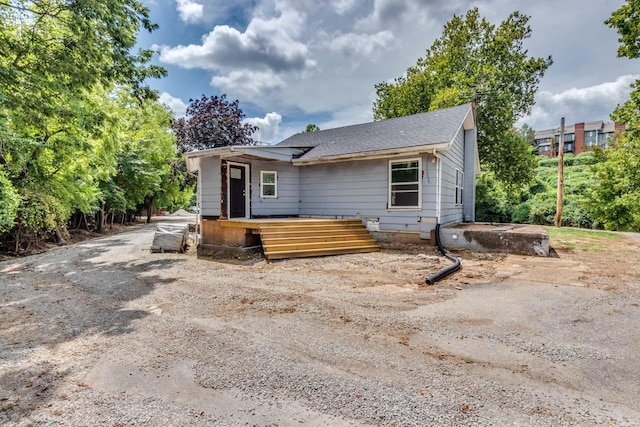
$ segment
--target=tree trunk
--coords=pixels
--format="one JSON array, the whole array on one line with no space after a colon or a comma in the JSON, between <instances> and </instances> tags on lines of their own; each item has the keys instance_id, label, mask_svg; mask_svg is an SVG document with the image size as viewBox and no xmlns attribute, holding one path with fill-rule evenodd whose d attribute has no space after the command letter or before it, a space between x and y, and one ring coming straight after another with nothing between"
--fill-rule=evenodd
<instances>
[{"instance_id":1,"label":"tree trunk","mask_svg":"<svg viewBox=\"0 0 640 427\"><path fill-rule=\"evenodd\" d=\"M79 211L75 211L70 220L69 228L72 229L76 230L76 231L80 229L82 218L81 214Z\"/></svg>"},{"instance_id":2,"label":"tree trunk","mask_svg":"<svg viewBox=\"0 0 640 427\"><path fill-rule=\"evenodd\" d=\"M147 205L147 216L146 223L151 223L151 218L152 216L154 199L152 198L150 198Z\"/></svg>"},{"instance_id":3,"label":"tree trunk","mask_svg":"<svg viewBox=\"0 0 640 427\"><path fill-rule=\"evenodd\" d=\"M103 233L105 228L106 223L105 210L105 205L106 204L102 203L99 210L98 211L96 216L97 228L98 233Z\"/></svg>"},{"instance_id":4,"label":"tree trunk","mask_svg":"<svg viewBox=\"0 0 640 427\"><path fill-rule=\"evenodd\" d=\"M56 227L55 229L55 233L58 245L67 245L67 242L63 235L63 234L59 227Z\"/></svg>"}]
</instances>

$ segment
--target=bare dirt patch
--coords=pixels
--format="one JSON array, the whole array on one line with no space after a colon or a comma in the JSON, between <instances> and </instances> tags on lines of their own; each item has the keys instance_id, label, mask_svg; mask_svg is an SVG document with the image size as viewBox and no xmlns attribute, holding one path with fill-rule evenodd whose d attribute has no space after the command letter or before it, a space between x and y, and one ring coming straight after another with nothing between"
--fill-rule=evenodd
<instances>
[{"instance_id":1,"label":"bare dirt patch","mask_svg":"<svg viewBox=\"0 0 640 427\"><path fill-rule=\"evenodd\" d=\"M215 261L198 260L194 254L150 254L153 227L141 227L113 236L87 241L30 257L0 262L0 424L27 425L404 425L637 425L640 421L640 362L640 277L637 263L640 246L633 236L608 239L596 252L574 247L550 259L459 252L464 269L433 286L424 286L424 278L449 264L431 248L419 246L389 247L379 253L268 262L255 256Z\"/></svg>"}]
</instances>

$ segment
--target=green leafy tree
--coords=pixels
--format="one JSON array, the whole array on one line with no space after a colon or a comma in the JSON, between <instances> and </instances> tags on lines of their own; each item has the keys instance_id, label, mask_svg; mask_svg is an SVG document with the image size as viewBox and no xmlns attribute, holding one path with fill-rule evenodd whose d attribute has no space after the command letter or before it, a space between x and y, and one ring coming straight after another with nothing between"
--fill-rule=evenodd
<instances>
[{"instance_id":1,"label":"green leafy tree","mask_svg":"<svg viewBox=\"0 0 640 427\"><path fill-rule=\"evenodd\" d=\"M21 164L21 169L14 178L21 181L27 178L34 184L39 178L50 179L47 173L36 175L44 169L41 164L55 161L64 166L67 158L77 157L73 152L86 150L90 133L98 128L105 116L94 104L101 101L97 93L105 93L116 84L128 86L139 99L155 94L143 83L146 78L166 75L165 69L149 64L152 51L140 51L136 54L131 53L140 29L153 30L157 27L149 21L148 10L135 0L113 0L107 3L97 0L74 2L62 0L17 0L0 4L0 117L11 119L5 122L18 137L9 140L2 149L13 154L13 159ZM6 157L0 157L0 164L6 164Z\"/></svg>"},{"instance_id":2,"label":"green leafy tree","mask_svg":"<svg viewBox=\"0 0 640 427\"><path fill-rule=\"evenodd\" d=\"M616 29L620 36L619 40L620 44L618 48L618 57L636 58L640 57L640 0L627 0L627 2L614 12L605 22L609 27Z\"/></svg>"},{"instance_id":3,"label":"green leafy tree","mask_svg":"<svg viewBox=\"0 0 640 427\"><path fill-rule=\"evenodd\" d=\"M525 123L519 128L519 132L522 136L525 142L531 145L533 145L535 138L535 131L532 127Z\"/></svg>"},{"instance_id":4,"label":"green leafy tree","mask_svg":"<svg viewBox=\"0 0 640 427\"><path fill-rule=\"evenodd\" d=\"M308 124L303 132L304 133L310 133L320 131L320 128L315 124Z\"/></svg>"},{"instance_id":5,"label":"green leafy tree","mask_svg":"<svg viewBox=\"0 0 640 427\"><path fill-rule=\"evenodd\" d=\"M605 23L611 27L616 29L621 36L619 40L621 44L618 49L618 56L633 59L640 58L640 0L626 0L628 2L612 13L610 18ZM628 141L636 141L640 140L640 79L631 85L632 89L630 97L623 105L618 105L611 117L612 120L626 124L627 130L624 137Z\"/></svg>"},{"instance_id":6,"label":"green leafy tree","mask_svg":"<svg viewBox=\"0 0 640 427\"><path fill-rule=\"evenodd\" d=\"M146 207L148 222L154 206L163 207L170 192L181 186L180 178L172 175L171 161L177 158L177 148L175 144L175 137L170 131L171 112L156 102L146 101L140 106L128 107L127 99L124 98L122 108L126 108L125 120L123 124L125 139L117 155L118 163L118 170L114 180L122 192L128 210L135 211L141 206Z\"/></svg>"},{"instance_id":7,"label":"green leafy tree","mask_svg":"<svg viewBox=\"0 0 640 427\"><path fill-rule=\"evenodd\" d=\"M416 65L407 69L405 75L395 79L394 83L380 83L376 85L377 98L374 103L373 112L376 120L402 116L458 105L468 102L476 102L478 110L478 134L479 152L482 165L492 171L496 178L511 185L520 185L529 182L533 175L532 162L527 157L522 143L513 144L512 128L516 120L531 112L539 82L552 62L551 58L530 58L523 46L524 41L532 35L528 23L529 17L515 12L499 25L495 26L479 16L478 8L473 8L464 16L455 16L445 26L442 36L428 49L424 58L419 58Z\"/></svg>"},{"instance_id":8,"label":"green leafy tree","mask_svg":"<svg viewBox=\"0 0 640 427\"><path fill-rule=\"evenodd\" d=\"M163 76L167 71L150 63L152 52L143 50L133 52L139 30L152 31L157 27L149 21L149 10L136 0L85 0L78 2L63 0L18 0L7 2L0 1L0 120L0 171L8 184L3 186L3 202L10 199L14 201L3 210L0 245L18 251L55 233L59 242L64 239L65 226L72 213L93 214L103 206L107 187L119 192L113 178L117 173L117 154L121 151L123 142L129 136L120 125L121 118L157 95L145 83L146 78ZM132 94L126 109L114 106L113 95L115 86ZM15 218L9 220L15 207ZM164 132L169 133L165 122Z\"/></svg>"},{"instance_id":9,"label":"green leafy tree","mask_svg":"<svg viewBox=\"0 0 640 427\"><path fill-rule=\"evenodd\" d=\"M12 228L15 222L19 202L18 195L11 182L7 177L4 171L0 167L0 233L6 232Z\"/></svg>"},{"instance_id":10,"label":"green leafy tree","mask_svg":"<svg viewBox=\"0 0 640 427\"><path fill-rule=\"evenodd\" d=\"M615 121L627 124L627 132L623 135L618 135L611 144L610 148L603 150L596 147L595 154L601 161L592 167L596 179L596 183L591 190L586 200L586 208L606 229L628 231L640 231L640 91L636 82L630 95L630 99L623 104L617 107L611 117Z\"/></svg>"},{"instance_id":11,"label":"green leafy tree","mask_svg":"<svg viewBox=\"0 0 640 427\"><path fill-rule=\"evenodd\" d=\"M527 140L525 135L520 130L512 129L503 133L500 145L495 143L493 155L508 160L519 167L502 167L499 172L494 172L501 182L509 189L514 189L530 183L534 177L537 164L537 160L534 153L535 149Z\"/></svg>"},{"instance_id":12,"label":"green leafy tree","mask_svg":"<svg viewBox=\"0 0 640 427\"><path fill-rule=\"evenodd\" d=\"M586 208L607 230L640 231L640 144L636 141L624 139L614 143L613 147L606 150L596 149L596 155L602 159L601 163L594 165L593 170L596 178L596 182L587 197Z\"/></svg>"},{"instance_id":13,"label":"green leafy tree","mask_svg":"<svg viewBox=\"0 0 640 427\"><path fill-rule=\"evenodd\" d=\"M630 97L623 105L618 105L611 116L612 120L626 124L627 128L625 134L614 139L611 148L604 150L596 150L596 155L602 161L592 167L596 177L596 184L590 192L586 202L587 209L608 229L617 230L640 231L640 81L636 81L632 86ZM618 49L618 57L640 58L640 0L627 0L626 4L617 9L605 23L619 32L621 44Z\"/></svg>"},{"instance_id":14,"label":"green leafy tree","mask_svg":"<svg viewBox=\"0 0 640 427\"><path fill-rule=\"evenodd\" d=\"M167 73L163 68L149 64L153 51L142 50L132 54L138 32L142 29L153 31L158 27L149 20L149 10L136 0L110 0L106 2L99 0L70 1L64 0L13 0L0 3L0 91L6 99L4 101L10 108L23 110L36 116L58 114L61 104L56 99L68 100L99 83L109 88L113 83L129 85L139 97L154 95L144 82L148 77L161 77ZM66 111L72 114L73 105Z\"/></svg>"},{"instance_id":15,"label":"green leafy tree","mask_svg":"<svg viewBox=\"0 0 640 427\"><path fill-rule=\"evenodd\" d=\"M548 158L539 157L534 181L527 186L516 188L510 187L497 180L492 172L483 172L477 180L476 203L476 220L481 221L523 223L550 225L555 223L558 158ZM589 152L574 156L568 153L564 159L565 171L563 213L563 225L567 226L587 228L600 228L604 225L590 212L585 203L585 198L592 189L595 177L591 166L601 161L594 153Z\"/></svg>"},{"instance_id":16,"label":"green leafy tree","mask_svg":"<svg viewBox=\"0 0 640 427\"><path fill-rule=\"evenodd\" d=\"M54 116L43 118L38 122L31 123L21 114L6 110L8 119L0 117L1 134L0 153L0 164L18 195L19 204L14 228L6 239L8 248L15 250L26 248L50 232L54 232L59 242L63 242L64 228L74 205L87 212L95 205L96 187L92 177L87 174L86 160L90 145L90 133L85 126L79 125L78 117L62 119ZM76 99L76 108L80 111L86 111L89 117L94 114L90 104Z\"/></svg>"}]
</instances>

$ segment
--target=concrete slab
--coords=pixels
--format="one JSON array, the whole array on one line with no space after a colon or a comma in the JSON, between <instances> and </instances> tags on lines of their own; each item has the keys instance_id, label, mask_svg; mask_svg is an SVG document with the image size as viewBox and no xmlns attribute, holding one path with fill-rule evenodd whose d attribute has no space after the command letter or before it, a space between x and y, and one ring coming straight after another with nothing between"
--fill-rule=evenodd
<instances>
[{"instance_id":1,"label":"concrete slab","mask_svg":"<svg viewBox=\"0 0 640 427\"><path fill-rule=\"evenodd\" d=\"M510 253L522 255L549 256L549 236L541 226L534 225L516 224L464 223L440 228L441 242L446 249L469 249L481 251Z\"/></svg>"}]
</instances>

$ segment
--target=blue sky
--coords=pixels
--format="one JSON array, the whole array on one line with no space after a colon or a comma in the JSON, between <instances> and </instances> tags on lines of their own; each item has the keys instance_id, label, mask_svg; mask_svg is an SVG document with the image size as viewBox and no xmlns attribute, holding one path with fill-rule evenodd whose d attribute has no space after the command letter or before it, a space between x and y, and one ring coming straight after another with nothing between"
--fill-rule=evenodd
<instances>
[{"instance_id":1,"label":"blue sky","mask_svg":"<svg viewBox=\"0 0 640 427\"><path fill-rule=\"evenodd\" d=\"M455 14L461 15L475 5L490 22L497 24L515 10L530 16L533 33L525 46L531 55L545 57L552 54L554 62L542 81L531 116L521 119L539 130L558 126L563 115L569 123L607 119L614 106L628 98L630 82L640 77L640 62L616 57L618 34L603 23L623 0L538 0L487 0L481 1L441 0L145 0L144 4L151 9L151 19L161 27L156 32L139 34L139 46L158 51L153 61L167 68L169 77L149 82L178 116L183 114L189 99L226 93L230 100L238 99L248 120L261 128L253 137L264 142L274 143L302 130L311 122L323 129L371 121L376 82L393 80L411 66L441 34L444 24Z\"/></svg>"}]
</instances>

